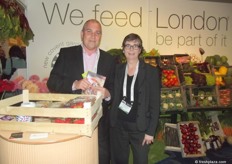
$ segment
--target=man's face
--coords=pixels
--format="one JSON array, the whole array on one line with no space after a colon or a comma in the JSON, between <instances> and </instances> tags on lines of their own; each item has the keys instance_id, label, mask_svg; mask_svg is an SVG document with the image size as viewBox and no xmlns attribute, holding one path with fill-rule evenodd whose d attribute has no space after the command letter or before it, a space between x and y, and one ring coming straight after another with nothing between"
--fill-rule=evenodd
<instances>
[{"instance_id":1,"label":"man's face","mask_svg":"<svg viewBox=\"0 0 232 164\"><path fill-rule=\"evenodd\" d=\"M89 22L84 28L81 33L81 38L84 45L87 49L87 50L92 51L94 51L99 47L101 39L102 33L101 27L98 23L94 22Z\"/></svg>"}]
</instances>

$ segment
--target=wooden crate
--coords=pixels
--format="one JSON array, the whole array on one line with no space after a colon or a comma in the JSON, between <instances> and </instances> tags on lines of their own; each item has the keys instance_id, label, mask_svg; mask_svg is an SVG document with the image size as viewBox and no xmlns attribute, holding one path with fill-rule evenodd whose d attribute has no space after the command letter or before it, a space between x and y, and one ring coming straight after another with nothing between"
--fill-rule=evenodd
<instances>
[{"instance_id":1,"label":"wooden crate","mask_svg":"<svg viewBox=\"0 0 232 164\"><path fill-rule=\"evenodd\" d=\"M98 122L102 115L102 108L101 104L102 102L102 98L96 95L96 101L91 107L86 109L82 108L41 108L35 107L31 108L27 107L21 107L16 104L21 104L23 101L23 94L20 95L5 99L0 101L0 115L8 115L15 116L19 115L24 116L40 117L57 118L84 118L85 121L84 124L59 123L47 122L27 122L5 121L0 121L0 130L8 130L21 131L42 132L59 133L76 134L80 135L91 136L94 130L98 126ZM29 93L29 101L40 101L44 100L45 101L66 102L79 96L89 96L87 95L61 94L44 93Z\"/></svg>"},{"instance_id":2,"label":"wooden crate","mask_svg":"<svg viewBox=\"0 0 232 164\"><path fill-rule=\"evenodd\" d=\"M181 149L181 153L183 158L193 158L206 156L205 152L205 148L202 139L201 134L199 128L199 122L197 121L187 121L185 122L181 122L177 123L177 127L179 139ZM192 127L189 126L190 123L194 126ZM195 153L191 152L191 148ZM192 128L195 128L195 130L192 130ZM200 145L199 147L195 147L198 145ZM195 150L192 148L198 148ZM186 126L186 128L182 128L185 126Z\"/></svg>"},{"instance_id":3,"label":"wooden crate","mask_svg":"<svg viewBox=\"0 0 232 164\"><path fill-rule=\"evenodd\" d=\"M162 67L171 66L177 64L175 62L174 55L160 55L160 59L159 63L160 67Z\"/></svg>"},{"instance_id":4,"label":"wooden crate","mask_svg":"<svg viewBox=\"0 0 232 164\"><path fill-rule=\"evenodd\" d=\"M161 73L161 81L162 79L161 83L162 81L161 85L162 83L162 88L166 88L179 87L183 85L184 85L184 77L181 71L182 70L178 68L180 67L176 65L171 65L173 66L166 66L160 67ZM168 71L166 70L170 70L174 71L174 75L177 77L177 85L173 84L175 85L166 85L165 82L164 78L165 79L166 79L167 82L171 83L173 79L172 78L168 79L168 77L165 77L165 73L162 71ZM168 72L167 74L169 74Z\"/></svg>"},{"instance_id":5,"label":"wooden crate","mask_svg":"<svg viewBox=\"0 0 232 164\"><path fill-rule=\"evenodd\" d=\"M226 107L231 107L232 105L232 88L225 88L221 89L218 87L217 93L219 101L219 106Z\"/></svg>"},{"instance_id":6,"label":"wooden crate","mask_svg":"<svg viewBox=\"0 0 232 164\"><path fill-rule=\"evenodd\" d=\"M181 65L186 63L190 63L191 59L191 58L192 57L187 54L174 54L174 60L176 65Z\"/></svg>"},{"instance_id":7,"label":"wooden crate","mask_svg":"<svg viewBox=\"0 0 232 164\"><path fill-rule=\"evenodd\" d=\"M201 87L193 85L192 86L188 85L190 86L185 86L185 89L187 109L202 109L213 108L218 107L219 101L217 93L217 87L215 86L201 86Z\"/></svg>"},{"instance_id":8,"label":"wooden crate","mask_svg":"<svg viewBox=\"0 0 232 164\"><path fill-rule=\"evenodd\" d=\"M160 57L158 56L144 56L143 60L144 60L145 63L150 64L150 65L155 67L159 67L160 63Z\"/></svg>"},{"instance_id":9,"label":"wooden crate","mask_svg":"<svg viewBox=\"0 0 232 164\"><path fill-rule=\"evenodd\" d=\"M181 150L178 134L177 128L177 124L167 123L165 123L164 126L164 136L165 150L170 151L181 152Z\"/></svg>"},{"instance_id":10,"label":"wooden crate","mask_svg":"<svg viewBox=\"0 0 232 164\"><path fill-rule=\"evenodd\" d=\"M161 88L161 112L174 111L184 111L186 108L186 100L184 90L182 86L181 87L163 88Z\"/></svg>"}]
</instances>

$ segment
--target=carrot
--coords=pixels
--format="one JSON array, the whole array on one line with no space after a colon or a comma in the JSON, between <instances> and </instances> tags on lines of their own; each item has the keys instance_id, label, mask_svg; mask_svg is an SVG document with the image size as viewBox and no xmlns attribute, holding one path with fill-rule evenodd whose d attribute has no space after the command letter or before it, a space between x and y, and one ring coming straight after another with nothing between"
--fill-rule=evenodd
<instances>
[{"instance_id":1,"label":"carrot","mask_svg":"<svg viewBox=\"0 0 232 164\"><path fill-rule=\"evenodd\" d=\"M222 128L225 135L228 136L232 136L232 127L230 127L226 126Z\"/></svg>"}]
</instances>

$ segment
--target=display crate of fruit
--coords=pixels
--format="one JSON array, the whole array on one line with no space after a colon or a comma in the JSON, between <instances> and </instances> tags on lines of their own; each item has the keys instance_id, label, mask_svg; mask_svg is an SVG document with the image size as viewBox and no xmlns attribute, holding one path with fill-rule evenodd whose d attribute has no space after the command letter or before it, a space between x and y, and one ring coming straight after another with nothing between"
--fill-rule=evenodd
<instances>
[{"instance_id":1,"label":"display crate of fruit","mask_svg":"<svg viewBox=\"0 0 232 164\"><path fill-rule=\"evenodd\" d=\"M181 149L182 157L185 158L190 158L206 156L205 151L205 147L204 147L201 135L199 128L199 122L197 121L187 121L185 122L179 122L177 125L177 127L179 139Z\"/></svg>"},{"instance_id":2,"label":"display crate of fruit","mask_svg":"<svg viewBox=\"0 0 232 164\"><path fill-rule=\"evenodd\" d=\"M22 107L21 105L27 103L25 100L25 95L23 94L8 98L0 101L0 113L1 117L0 122L0 130L28 131L37 132L65 133L70 134L75 134L82 135L91 136L94 130L97 126L98 122L102 115L102 105L101 107L102 100L101 96L87 95L64 94L44 93L28 93L28 102L36 104L32 107ZM32 121L28 121L24 120L25 116L33 118Z\"/></svg>"},{"instance_id":3,"label":"display crate of fruit","mask_svg":"<svg viewBox=\"0 0 232 164\"><path fill-rule=\"evenodd\" d=\"M174 60L177 65L182 65L183 64L190 63L191 59L191 58L192 57L187 54L174 54Z\"/></svg>"},{"instance_id":4,"label":"display crate of fruit","mask_svg":"<svg viewBox=\"0 0 232 164\"><path fill-rule=\"evenodd\" d=\"M177 128L177 124L167 123L165 123L164 126L164 136L165 150L179 152L181 152L181 150L178 134Z\"/></svg>"},{"instance_id":5,"label":"display crate of fruit","mask_svg":"<svg viewBox=\"0 0 232 164\"><path fill-rule=\"evenodd\" d=\"M171 66L176 64L175 60L174 55L160 55L160 62L159 63L160 67L162 67Z\"/></svg>"},{"instance_id":6,"label":"display crate of fruit","mask_svg":"<svg viewBox=\"0 0 232 164\"><path fill-rule=\"evenodd\" d=\"M184 78L185 84L186 85L206 86L212 86L216 84L216 80L215 76L211 70L211 66L207 63L197 63L193 64L187 63L189 64L182 65L182 70Z\"/></svg>"},{"instance_id":7,"label":"display crate of fruit","mask_svg":"<svg viewBox=\"0 0 232 164\"><path fill-rule=\"evenodd\" d=\"M161 69L161 80L162 88L166 88L179 87L183 84L183 80L182 82L181 79L180 80L178 69L176 65L171 65L169 66L163 66L159 69Z\"/></svg>"},{"instance_id":8,"label":"display crate of fruit","mask_svg":"<svg viewBox=\"0 0 232 164\"><path fill-rule=\"evenodd\" d=\"M220 89L219 87L218 92L219 106L227 107L231 107L232 105L232 88L228 88Z\"/></svg>"},{"instance_id":9,"label":"display crate of fruit","mask_svg":"<svg viewBox=\"0 0 232 164\"><path fill-rule=\"evenodd\" d=\"M217 89L218 89L217 86L197 86L193 85L191 86L185 86L186 101L187 109L196 109L213 108L218 107L219 103L219 101L217 93L218 92Z\"/></svg>"},{"instance_id":10,"label":"display crate of fruit","mask_svg":"<svg viewBox=\"0 0 232 164\"><path fill-rule=\"evenodd\" d=\"M182 111L186 109L186 103L184 90L182 86L178 87L166 88L161 88L161 113L164 113L168 111Z\"/></svg>"},{"instance_id":11,"label":"display crate of fruit","mask_svg":"<svg viewBox=\"0 0 232 164\"><path fill-rule=\"evenodd\" d=\"M212 71L216 78L216 85L225 87L229 87L228 88L232 86L232 66L227 66L221 65L223 66L214 66L212 67Z\"/></svg>"},{"instance_id":12,"label":"display crate of fruit","mask_svg":"<svg viewBox=\"0 0 232 164\"><path fill-rule=\"evenodd\" d=\"M160 56L144 56L143 58L144 62L151 65L155 67L158 67L160 64Z\"/></svg>"}]
</instances>

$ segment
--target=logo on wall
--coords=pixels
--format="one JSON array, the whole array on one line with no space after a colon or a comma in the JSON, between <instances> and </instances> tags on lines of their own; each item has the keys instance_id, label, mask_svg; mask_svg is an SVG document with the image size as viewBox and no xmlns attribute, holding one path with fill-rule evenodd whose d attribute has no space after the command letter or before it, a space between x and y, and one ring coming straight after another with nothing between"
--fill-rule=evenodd
<instances>
[{"instance_id":1,"label":"logo on wall","mask_svg":"<svg viewBox=\"0 0 232 164\"><path fill-rule=\"evenodd\" d=\"M73 46L79 44L81 43L79 43L70 41L68 42L62 42L57 44L52 48L50 49L45 57L43 65L43 68L47 68L45 69L49 68L49 69L54 67L56 61L59 56L59 52L61 48L66 47Z\"/></svg>"}]
</instances>

